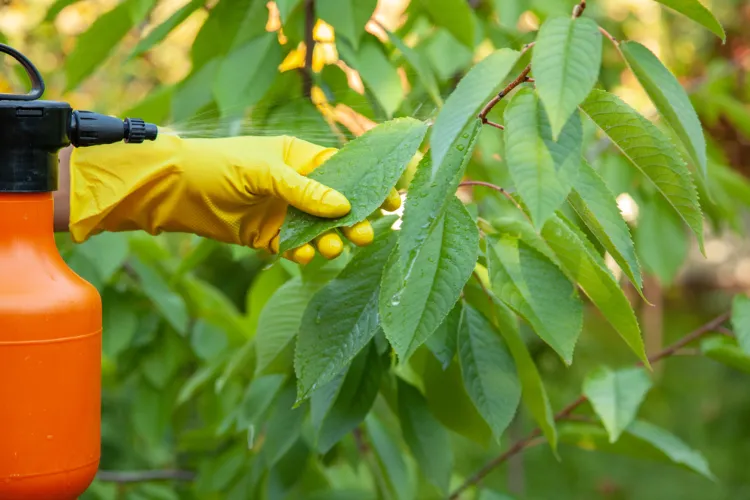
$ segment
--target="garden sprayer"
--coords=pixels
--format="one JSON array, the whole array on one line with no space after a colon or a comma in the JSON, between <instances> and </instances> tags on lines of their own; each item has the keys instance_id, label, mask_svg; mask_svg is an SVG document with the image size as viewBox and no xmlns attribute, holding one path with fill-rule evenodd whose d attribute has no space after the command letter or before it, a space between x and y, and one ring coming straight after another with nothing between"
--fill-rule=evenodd
<instances>
[{"instance_id":1,"label":"garden sprayer","mask_svg":"<svg viewBox=\"0 0 750 500\"><path fill-rule=\"evenodd\" d=\"M123 141L137 143L157 138L157 127L137 119L121 119L84 111L73 111L68 103L38 100L44 92L44 82L38 70L25 56L10 47L0 44L0 52L10 55L24 67L32 83L29 94L0 94L0 500L73 500L84 492L95 476L100 458L100 397L102 308L98 291L67 267L56 249L53 228L53 193L58 187L58 151L67 146L85 147Z\"/></svg>"}]
</instances>

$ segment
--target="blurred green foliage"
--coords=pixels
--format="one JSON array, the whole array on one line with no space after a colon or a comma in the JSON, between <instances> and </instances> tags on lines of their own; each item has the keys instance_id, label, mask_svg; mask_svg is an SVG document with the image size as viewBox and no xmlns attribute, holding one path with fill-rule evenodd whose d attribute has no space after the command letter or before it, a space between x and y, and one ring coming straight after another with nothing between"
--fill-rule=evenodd
<instances>
[{"instance_id":1,"label":"blurred green foliage","mask_svg":"<svg viewBox=\"0 0 750 500\"><path fill-rule=\"evenodd\" d=\"M386 337L379 331L339 382L366 388L369 373L380 387L372 407L349 409L358 430L339 436L322 423L341 400L312 400L295 409L294 337L311 295L338 274L355 252L350 248L335 262L315 261L305 268L253 251L176 233L154 237L137 234L103 234L82 245L72 245L67 235L57 235L60 250L71 267L101 291L104 308L102 470L181 470L196 474L194 480L129 483L96 482L84 498L108 500L294 498L441 498L436 482L455 487L533 426L537 412L522 408L498 444L464 389L454 346L443 367L425 346L405 365L390 369ZM119 2L59 0L55 3L14 1L0 8L0 18L27 20L12 27L3 21L0 35L38 61L49 84L48 98L63 98L100 112L133 114L177 129L186 135L291 134L325 145L340 146L373 125L398 115L432 119L467 71L496 48L519 49L536 38L538 27L551 16L569 16L575 0L419 0L379 3L378 22L367 24L377 4L369 0L317 0L315 14L333 29L318 25L312 72L304 69L304 34L314 23L304 15L307 0L230 0L210 1L126 0ZM559 463L547 445L536 447L487 476L480 491L467 493L466 498L505 498L495 491L526 499L717 499L750 497L746 465L749 456L747 375L702 356L678 356L658 370L638 416L660 425L706 457L717 482L667 463L585 451L560 434ZM708 148L707 177L695 175L710 238L744 230L750 197L748 158L750 133L748 66L750 9L740 0L713 0L711 7L727 32L726 45L695 22L651 2L592 1L585 12L618 39L634 39L653 49L684 85L702 122ZM641 308L641 324L650 348L649 334L665 345L731 306L731 293L682 278L694 245L686 228L589 122L584 122L585 155L615 195L627 193L640 212L632 229L637 255L644 268L647 297L658 306ZM629 367L635 359L599 313L587 305L583 332L570 368L523 323L520 332L543 380L552 409L559 409L578 396L588 372L600 366ZM483 127L465 176L507 187L513 186L500 131ZM604 44L599 82L648 116L652 106L614 47ZM469 210L498 228L513 206L495 192L474 190ZM324 451L317 451L314 436L321 426L334 436ZM485 296L471 283L463 293L478 309ZM450 439L453 463L429 459L442 457L442 440ZM18 74L3 74L0 86L21 86ZM507 102L503 100L487 118L501 123ZM411 407L398 402L408 394ZM488 82L491 89L507 82Z\"/></svg>"}]
</instances>

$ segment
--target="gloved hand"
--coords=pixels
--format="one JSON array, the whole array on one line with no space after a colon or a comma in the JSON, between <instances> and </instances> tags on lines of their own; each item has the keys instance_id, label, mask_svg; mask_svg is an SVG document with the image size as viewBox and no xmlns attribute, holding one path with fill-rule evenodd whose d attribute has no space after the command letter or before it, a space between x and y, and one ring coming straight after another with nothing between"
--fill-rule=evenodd
<instances>
[{"instance_id":1,"label":"gloved hand","mask_svg":"<svg viewBox=\"0 0 750 500\"><path fill-rule=\"evenodd\" d=\"M81 242L103 231L143 230L151 234L163 232L187 232L224 242L277 252L280 230L289 204L315 216L335 218L346 215L350 209L349 201L340 193L305 176L335 154L335 149L321 147L293 137L240 137L213 139L185 139L164 133L154 142L139 144L118 144L75 149L70 160L70 232L74 241ZM314 243L325 258L335 258L343 249L343 242L335 231L317 237ZM368 245L373 240L373 229L367 220L341 230L355 245ZM314 258L315 249L309 243L287 253L284 257L305 264ZM398 194L394 189L384 204L384 209L392 211L401 206Z\"/></svg>"}]
</instances>

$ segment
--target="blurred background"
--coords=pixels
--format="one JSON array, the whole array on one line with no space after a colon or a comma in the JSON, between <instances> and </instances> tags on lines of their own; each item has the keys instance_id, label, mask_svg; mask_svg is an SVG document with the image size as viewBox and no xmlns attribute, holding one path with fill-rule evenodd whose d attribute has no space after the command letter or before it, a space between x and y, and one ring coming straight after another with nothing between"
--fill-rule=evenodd
<instances>
[{"instance_id":1,"label":"blurred background","mask_svg":"<svg viewBox=\"0 0 750 500\"><path fill-rule=\"evenodd\" d=\"M24 52L39 68L47 81L46 99L70 101L74 108L145 118L189 136L215 137L240 134L292 134L320 144L338 146L394 115L430 119L470 66L498 47L520 48L534 39L537 28L550 16L570 14L574 0L356 0L182 0L0 0L0 40ZM84 498L110 499L377 498L371 479L346 455L356 453L353 441L322 457L313 456L300 438L270 470L259 469L252 459L263 441L256 439L257 404L246 392L255 372L254 336L271 321L263 306L282 284L302 271L284 260L272 266L268 255L183 235L104 234L76 247L62 234L57 242L70 266L100 289L104 302L103 476ZM586 12L617 38L639 40L661 58L687 88L704 125L709 147L709 181L699 189L708 221L705 259L680 224L651 202L632 170L608 143L591 134L586 154L607 180L633 230L640 259L647 273L646 296L654 306L643 306L632 292L650 353L728 308L732 294L750 290L750 248L746 235L750 197L750 80L750 4L742 0L705 0L727 31L726 43L697 24L651 0L591 0ZM584 442L562 448L558 463L545 445L536 447L489 475L486 484L517 499L750 499L750 377L688 350L657 367L657 382L642 410L643 417L665 427L705 455L718 479L715 483L672 465L586 451ZM590 313L573 364L568 370L542 343L531 345L556 410L579 395L582 378L594 365L626 366L634 361L599 315ZM600 83L649 117L657 120L654 108L611 44L606 44ZM500 131L486 128L467 176L507 186ZM500 449L496 443L482 446L456 434L456 477L470 474ZM26 79L6 60L0 64L0 92L24 90ZM179 480L125 482L122 471L178 471ZM498 200L466 191L490 220ZM523 411L509 430L509 438L524 436L532 424Z\"/></svg>"}]
</instances>

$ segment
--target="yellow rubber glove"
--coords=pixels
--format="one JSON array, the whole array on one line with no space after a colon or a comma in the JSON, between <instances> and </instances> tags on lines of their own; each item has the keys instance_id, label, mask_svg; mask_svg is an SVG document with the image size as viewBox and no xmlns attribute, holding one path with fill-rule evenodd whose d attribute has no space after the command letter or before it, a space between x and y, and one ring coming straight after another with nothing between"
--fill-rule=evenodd
<instances>
[{"instance_id":1,"label":"yellow rubber glove","mask_svg":"<svg viewBox=\"0 0 750 500\"><path fill-rule=\"evenodd\" d=\"M143 230L154 235L165 231L191 233L224 242L277 252L279 233L289 205L316 216L335 218L348 214L351 205L342 194L304 176L334 155L337 149L321 147L293 137L240 137L213 139L186 139L162 133L156 141L139 144L118 144L75 149L71 157L70 231L74 241L81 242L103 231ZM325 258L335 258L343 249L343 242L334 231L316 238L315 244ZM374 232L368 221L341 230L354 243L361 246L372 242ZM308 244L289 252L284 256L301 263L308 263L314 256L314 248ZM401 202L394 190L384 204L385 209L395 210Z\"/></svg>"}]
</instances>

